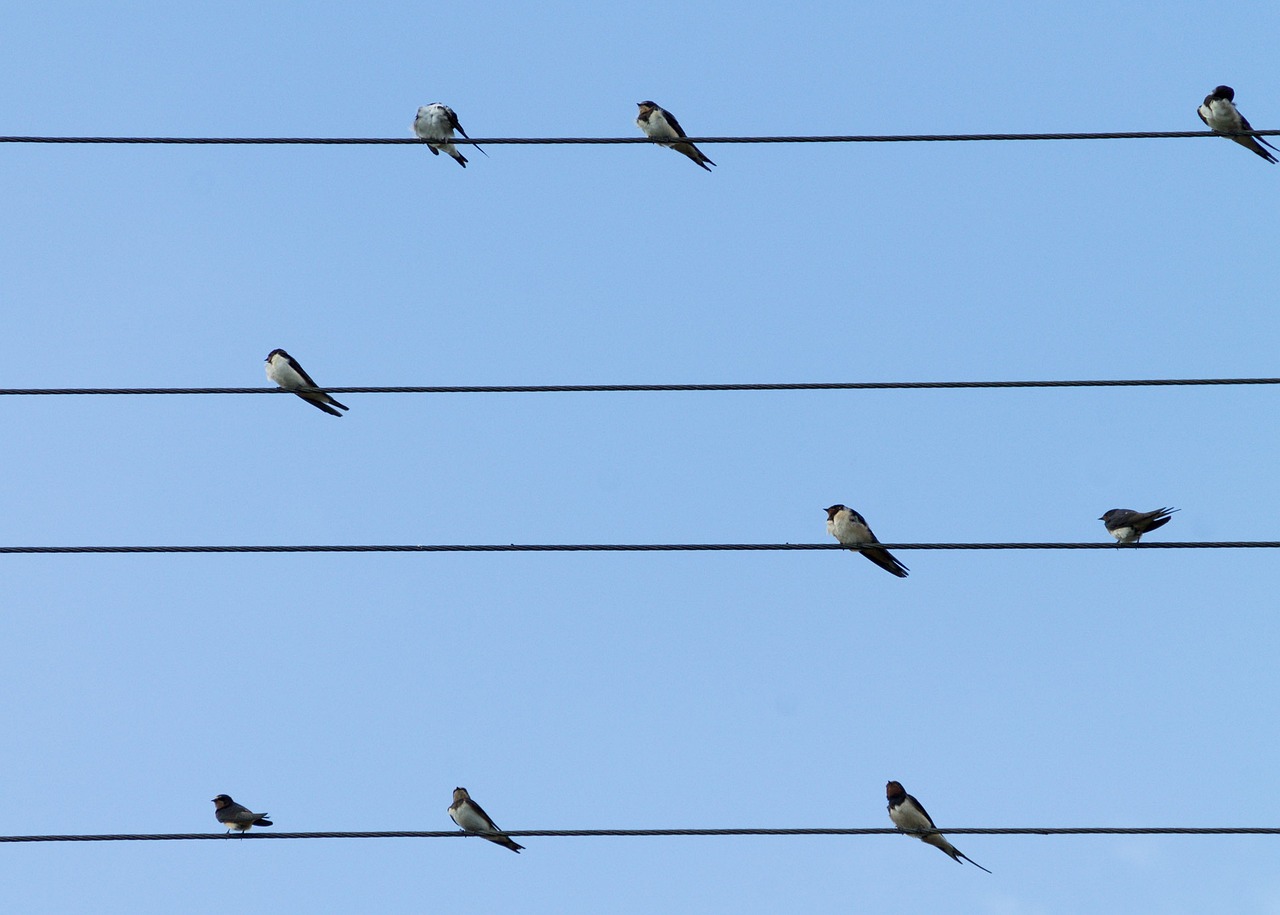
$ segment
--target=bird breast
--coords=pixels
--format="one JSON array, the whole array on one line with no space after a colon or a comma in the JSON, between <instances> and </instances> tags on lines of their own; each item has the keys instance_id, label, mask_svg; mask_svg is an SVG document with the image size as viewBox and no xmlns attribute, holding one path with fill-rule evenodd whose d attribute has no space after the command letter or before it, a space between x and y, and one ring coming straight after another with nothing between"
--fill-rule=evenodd
<instances>
[{"instance_id":1,"label":"bird breast","mask_svg":"<svg viewBox=\"0 0 1280 915\"><path fill-rule=\"evenodd\" d=\"M1206 120L1211 129L1230 132L1240 129L1239 117L1238 112L1231 103L1221 100L1214 100L1201 108Z\"/></svg>"}]
</instances>

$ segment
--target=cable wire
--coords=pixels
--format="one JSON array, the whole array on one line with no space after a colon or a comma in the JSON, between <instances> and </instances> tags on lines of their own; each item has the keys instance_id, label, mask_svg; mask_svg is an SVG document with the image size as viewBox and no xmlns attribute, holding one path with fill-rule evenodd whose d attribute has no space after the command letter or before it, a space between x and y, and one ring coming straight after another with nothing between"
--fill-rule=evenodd
<instances>
[{"instance_id":1,"label":"cable wire","mask_svg":"<svg viewBox=\"0 0 1280 915\"><path fill-rule=\"evenodd\" d=\"M530 830L503 830L503 834L513 837L633 837L790 836L928 835L938 832L957 835L1280 835L1280 827L1059 827L937 828L933 830L901 830L891 827L869 828L774 828L642 829ZM450 838L484 838L480 834L451 830L444 831L274 832L260 832L232 835L224 833L46 835L0 836L0 843L211 840L277 839Z\"/></svg>"},{"instance_id":2,"label":"cable wire","mask_svg":"<svg viewBox=\"0 0 1280 915\"><path fill-rule=\"evenodd\" d=\"M1129 387L1270 385L1280 384L1280 378L1273 377L1249 378L1066 380L895 382L853 382L626 384L510 385L433 386L333 386L316 389L335 394L363 393L382 394L529 393L792 391L825 390L892 390ZM171 387L167 388L16 388L0 389L0 395L20 396L37 395L181 395L204 394L290 394L314 390L301 387L296 391L273 387Z\"/></svg>"},{"instance_id":3,"label":"cable wire","mask_svg":"<svg viewBox=\"0 0 1280 915\"><path fill-rule=\"evenodd\" d=\"M394 545L184 545L128 546L0 546L0 554L134 554L157 553L330 553L441 552L648 552L857 550L839 543L694 544L466 544ZM897 551L916 550L932 551L949 550L1039 550L1224 549L1280 548L1280 541L1161 542L1157 541L1120 546L1112 542L939 543L876 543L877 548Z\"/></svg>"},{"instance_id":4,"label":"cable wire","mask_svg":"<svg viewBox=\"0 0 1280 915\"><path fill-rule=\"evenodd\" d=\"M1196 131L1167 131L1052 133L896 135L761 136L686 137L684 142L704 144L776 144L995 141L1153 139L1253 136L1260 137L1280 135L1280 130L1257 130L1228 133L1200 130ZM215 145L421 145L427 141L416 138L407 138L193 137L92 137L0 136L0 143L45 144L118 144ZM455 145L593 145L652 144L671 141L646 137L507 137L470 139L458 137L449 139Z\"/></svg>"}]
</instances>

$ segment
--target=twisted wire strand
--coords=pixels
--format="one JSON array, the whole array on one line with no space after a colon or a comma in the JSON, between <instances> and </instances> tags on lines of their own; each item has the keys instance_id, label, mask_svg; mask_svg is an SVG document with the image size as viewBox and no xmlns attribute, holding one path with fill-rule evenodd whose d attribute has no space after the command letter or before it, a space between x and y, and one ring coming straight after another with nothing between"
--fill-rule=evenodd
<instances>
[{"instance_id":1,"label":"twisted wire strand","mask_svg":"<svg viewBox=\"0 0 1280 915\"><path fill-rule=\"evenodd\" d=\"M981 827L959 828L939 827L934 830L901 830L890 827L868 828L696 828L648 829L504 830L504 834L513 837L643 837L798 836L928 835L938 832L954 835L1246 835L1280 835L1280 827ZM275 839L456 838L483 838L479 834L453 830L443 831L336 831L314 832L255 832L232 835L221 833L41 835L0 836L0 843L212 840Z\"/></svg>"},{"instance_id":2,"label":"twisted wire strand","mask_svg":"<svg viewBox=\"0 0 1280 915\"><path fill-rule=\"evenodd\" d=\"M1011 141L1150 139L1167 139L1250 136L1262 137L1280 135L1280 130L1255 130L1235 133L1221 133L1207 130L1183 131L1089 132L885 135L763 136L714 136L685 138L685 142L705 144L776 144ZM418 138L222 137L98 137L0 136L0 143L25 144L226 145L420 145L427 142ZM596 145L652 144L670 141L646 137L519 137L469 138L455 137L449 141L456 145Z\"/></svg>"},{"instance_id":3,"label":"twisted wire strand","mask_svg":"<svg viewBox=\"0 0 1280 915\"><path fill-rule=\"evenodd\" d=\"M857 549L838 543L705 544L687 543L683 544L464 544L240 545L0 546L0 554L135 554L158 553L379 553L402 552L440 553L501 552L626 552L785 551L850 550ZM1080 550L1261 549L1280 548L1280 541L1211 541L1191 542L1155 541L1120 546L1112 542L909 543L877 543L878 548L897 551L994 550Z\"/></svg>"},{"instance_id":4,"label":"twisted wire strand","mask_svg":"<svg viewBox=\"0 0 1280 915\"><path fill-rule=\"evenodd\" d=\"M1128 387L1266 385L1280 384L1280 377L1247 378L979 381L870 382L726 383L509 385L419 386L327 386L322 391L335 394L360 393L387 394L659 392L778 391L835 390L891 390ZM297 392L276 387L249 387L75 388L0 388L0 396L59 395L149 395L236 394L291 394ZM301 393L320 389L298 388Z\"/></svg>"}]
</instances>

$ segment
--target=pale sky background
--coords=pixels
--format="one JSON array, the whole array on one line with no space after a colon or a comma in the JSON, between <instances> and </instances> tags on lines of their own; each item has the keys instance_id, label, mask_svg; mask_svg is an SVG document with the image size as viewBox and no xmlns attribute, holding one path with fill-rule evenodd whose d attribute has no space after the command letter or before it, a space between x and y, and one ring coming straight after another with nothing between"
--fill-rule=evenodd
<instances>
[{"instance_id":1,"label":"pale sky background","mask_svg":"<svg viewBox=\"0 0 1280 915\"><path fill-rule=\"evenodd\" d=\"M1232 826L1279 825L1275 557L1270 551L905 552L906 581L848 553L92 556L4 557L0 834L214 831L215 793L271 813L280 831L447 829L451 788L462 784L506 828L887 827L883 784L894 777L924 802L940 826ZM708 146L715 173L652 146L492 147L465 170L418 147L2 146L0 387L266 385L261 362L274 346L290 350L322 385L379 385L1277 376L1277 167L1222 139L1081 142ZM1042 391L342 396L351 413L336 420L289 396L0 398L10 444L0 500L0 544L821 542L825 505L846 501L887 541L1105 540L1099 514L1111 507L1183 509L1153 540L1277 540L1275 388ZM0 8L0 134L139 136L407 136L418 105L446 101L472 136L631 136L637 100L656 99L694 135L1201 130L1196 105L1223 82L1258 129L1280 126L1275 3L771 4L25 3ZM956 837L990 876L903 836L529 839L520 857L476 839L2 845L5 910L24 913L671 912L1280 912L1280 839L1257 837Z\"/></svg>"}]
</instances>

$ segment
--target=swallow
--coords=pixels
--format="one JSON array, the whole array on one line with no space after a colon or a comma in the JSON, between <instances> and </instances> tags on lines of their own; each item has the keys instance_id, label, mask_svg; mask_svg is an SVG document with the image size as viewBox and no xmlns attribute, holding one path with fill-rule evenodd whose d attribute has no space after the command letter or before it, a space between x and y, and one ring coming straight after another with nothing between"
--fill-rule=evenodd
<instances>
[{"instance_id":1,"label":"swallow","mask_svg":"<svg viewBox=\"0 0 1280 915\"><path fill-rule=\"evenodd\" d=\"M843 544L852 547L874 563L898 577L905 578L909 573L909 569L886 550L865 545L880 543L867 525L865 519L857 512L842 504L836 504L824 509L827 513L827 531Z\"/></svg>"},{"instance_id":2,"label":"swallow","mask_svg":"<svg viewBox=\"0 0 1280 915\"><path fill-rule=\"evenodd\" d=\"M639 111L636 121L637 126L650 138L659 139L675 139L688 137L686 133L672 114L651 101L638 102ZM658 144L673 149L689 158L710 173L709 165L716 165L692 143L664 142Z\"/></svg>"},{"instance_id":3,"label":"swallow","mask_svg":"<svg viewBox=\"0 0 1280 915\"><path fill-rule=\"evenodd\" d=\"M1229 135L1254 130L1247 120L1234 105L1234 91L1231 86L1219 85L1207 96L1197 111L1198 116L1209 128L1219 133ZM1278 149L1262 137L1244 136L1235 135L1228 138L1241 145L1273 164L1277 163L1277 157L1262 147L1261 143L1273 149Z\"/></svg>"},{"instance_id":4,"label":"swallow","mask_svg":"<svg viewBox=\"0 0 1280 915\"><path fill-rule=\"evenodd\" d=\"M228 826L228 834L233 829L243 834L255 825L266 827L273 825L272 821L265 818L269 815L265 813L256 813L237 803L229 795L221 794L211 800L215 805L215 815L218 822Z\"/></svg>"},{"instance_id":5,"label":"swallow","mask_svg":"<svg viewBox=\"0 0 1280 915\"><path fill-rule=\"evenodd\" d=\"M295 393L301 398L330 415L341 417L342 415L335 407L345 411L349 408L335 400L332 396L320 389L295 359L282 349L276 348L267 356L265 369L267 377L281 388ZM300 388L313 388L318 390L309 391L298 390Z\"/></svg>"},{"instance_id":6,"label":"swallow","mask_svg":"<svg viewBox=\"0 0 1280 915\"><path fill-rule=\"evenodd\" d=\"M1097 519L1103 521L1108 532L1118 541L1118 545L1138 544L1142 535L1158 528L1169 522L1171 514L1179 509L1173 508L1162 508L1148 512L1139 512L1129 509L1110 509Z\"/></svg>"},{"instance_id":7,"label":"swallow","mask_svg":"<svg viewBox=\"0 0 1280 915\"><path fill-rule=\"evenodd\" d=\"M471 799L466 789L461 787L456 787L453 792L453 803L448 809L449 815L458 826L468 832L480 834L484 838L518 853L524 848L502 832L480 806Z\"/></svg>"},{"instance_id":8,"label":"swallow","mask_svg":"<svg viewBox=\"0 0 1280 915\"><path fill-rule=\"evenodd\" d=\"M470 139L460 124L456 114L450 107L438 102L419 107L413 125L413 129L416 136L428 142L428 147L434 155L438 155L442 150L465 168L468 161L450 141L455 130L465 138ZM477 144L476 149L481 149Z\"/></svg>"},{"instance_id":9,"label":"swallow","mask_svg":"<svg viewBox=\"0 0 1280 915\"><path fill-rule=\"evenodd\" d=\"M906 793L902 785L896 781L889 781L886 786L889 816L896 827L902 830L914 830L937 829L927 812L917 799ZM960 852L939 832L917 835L924 842L938 848L959 863L963 860L967 861L987 873L992 873Z\"/></svg>"}]
</instances>

